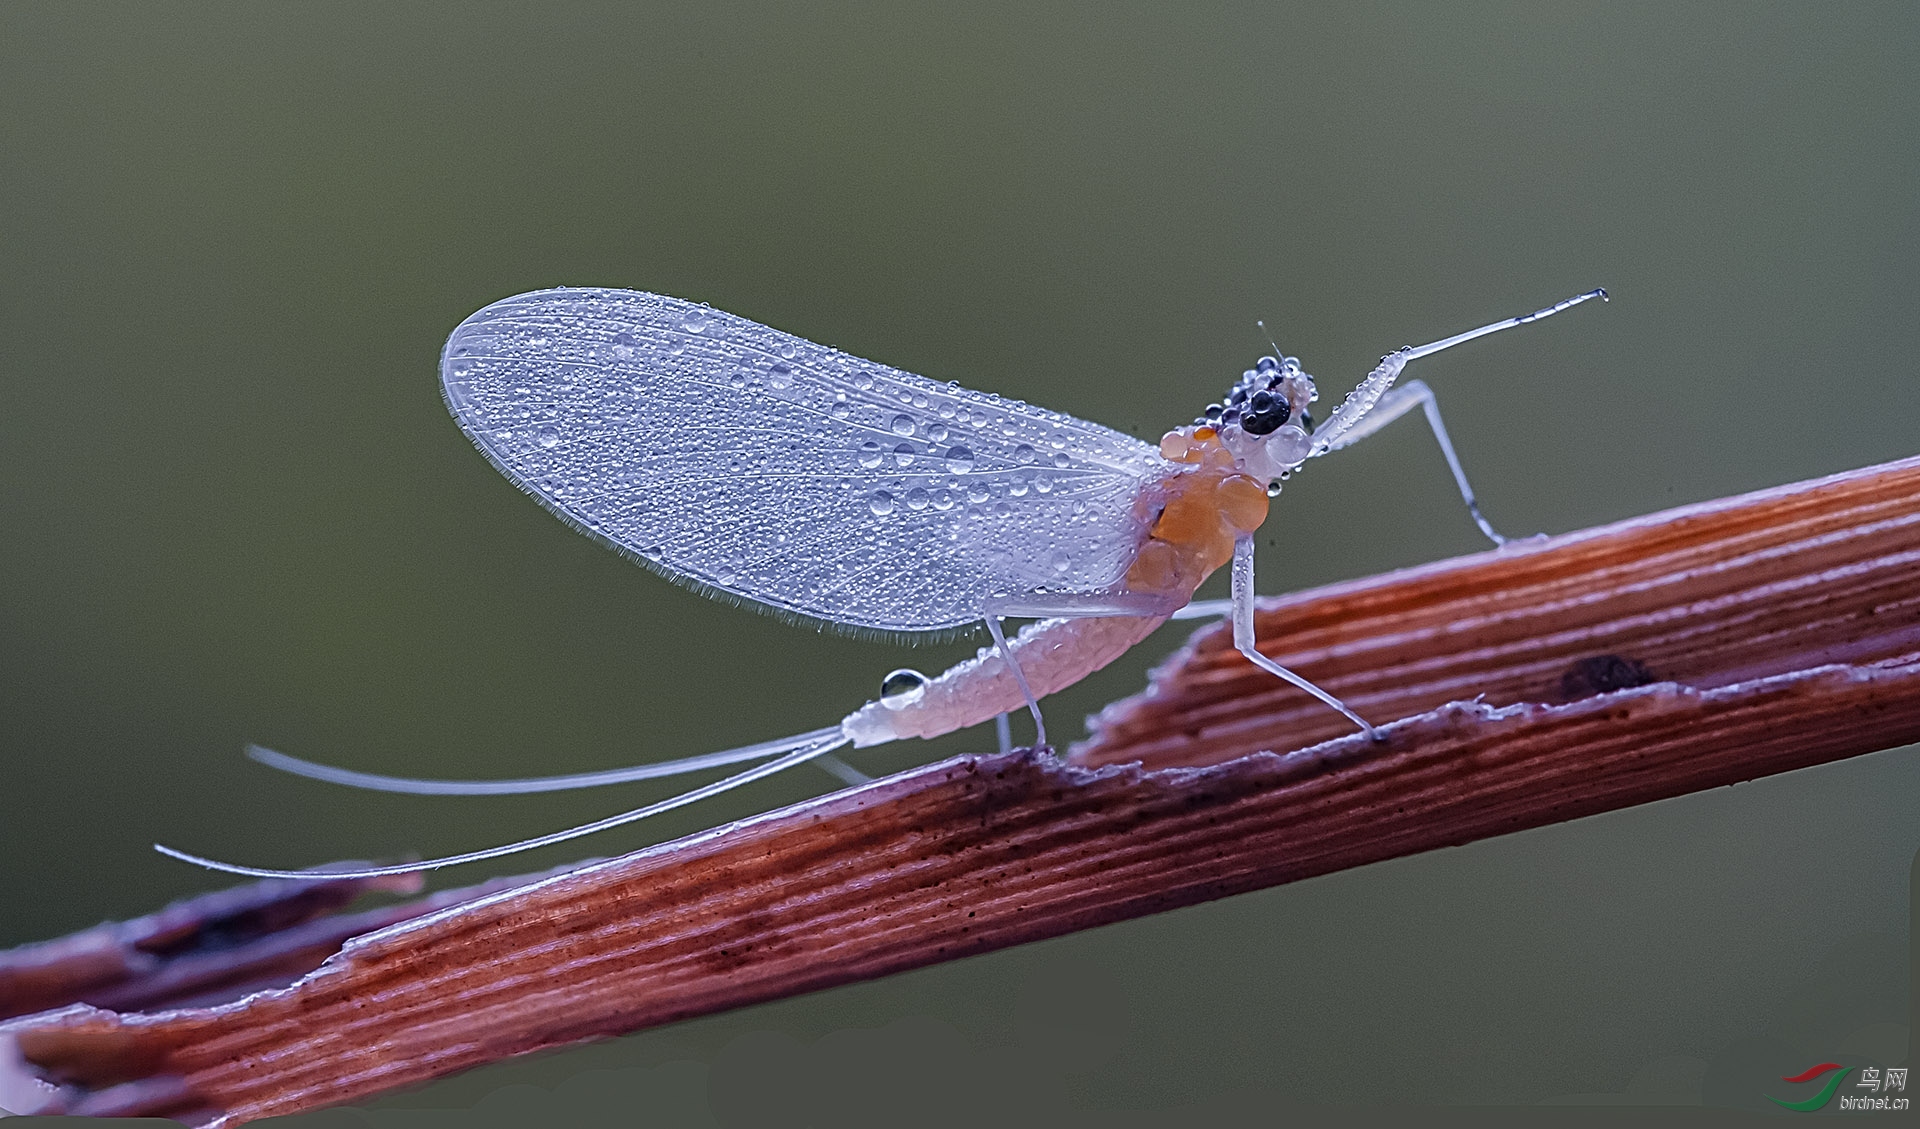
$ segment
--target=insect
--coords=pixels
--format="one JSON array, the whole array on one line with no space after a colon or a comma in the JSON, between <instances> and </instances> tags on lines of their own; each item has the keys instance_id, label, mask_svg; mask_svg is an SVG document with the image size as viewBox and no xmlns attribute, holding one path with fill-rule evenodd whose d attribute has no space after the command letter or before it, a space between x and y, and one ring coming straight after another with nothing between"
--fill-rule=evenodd
<instances>
[{"instance_id":1,"label":"insect","mask_svg":"<svg viewBox=\"0 0 1920 1129\"><path fill-rule=\"evenodd\" d=\"M896 670L872 700L835 725L783 739L682 760L572 776L496 781L419 780L354 772L255 749L256 758L288 771L357 787L430 794L518 793L584 787L754 762L753 767L651 805L521 842L406 864L324 874L376 876L478 861L575 838L660 813L834 753L996 721L1008 748L1007 715L1024 707L1047 744L1038 699L1096 672L1172 617L1219 613L1220 607L1188 607L1197 586L1230 562L1233 645L1251 662L1322 701L1369 735L1374 728L1339 699L1260 653L1253 638L1254 537L1284 479L1310 459L1350 446L1418 407L1424 412L1473 520L1496 545L1505 541L1483 517L1426 384L1396 382L1408 362L1602 297L1602 289L1385 357L1317 427L1311 416L1317 385L1292 356L1264 356L1194 422L1166 433L1157 446L1074 417L895 370L690 301L633 291L564 288L522 294L484 307L453 331L442 357L443 394L456 420L497 469L570 525L674 580L705 593L838 630L892 637L929 637L984 623L992 644L936 677ZM164 854L213 869L262 877L318 877L322 872L242 867L155 845ZM1036 619L1010 639L1001 626L1006 617Z\"/></svg>"}]
</instances>

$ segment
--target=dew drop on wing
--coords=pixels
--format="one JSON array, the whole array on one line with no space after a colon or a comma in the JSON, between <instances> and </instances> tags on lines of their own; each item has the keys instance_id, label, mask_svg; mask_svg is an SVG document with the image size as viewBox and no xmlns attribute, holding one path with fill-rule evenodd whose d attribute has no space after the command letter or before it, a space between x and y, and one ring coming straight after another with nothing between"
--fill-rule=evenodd
<instances>
[{"instance_id":1,"label":"dew drop on wing","mask_svg":"<svg viewBox=\"0 0 1920 1129\"><path fill-rule=\"evenodd\" d=\"M833 626L907 633L946 630L978 617L979 600L1047 578L1065 588L1101 587L1119 575L1138 531L1126 502L1157 470L1153 448L1106 428L881 366L682 300L626 292L557 290L519 296L488 306L455 331L443 365L449 407L498 464L552 510L664 571ZM715 419L715 398L736 378L746 385L738 417ZM1076 473L1069 498L1043 497L1039 468L1049 477ZM875 584L851 587L830 580L848 563ZM1058 545L1074 554L1066 574L1053 573L1046 552ZM1018 549L1019 561L982 555L993 542ZM1061 436L1079 472L1055 468ZM1017 498L1008 490L1017 472L1029 493ZM1092 508L1082 519L1071 514L1083 497ZM536 336L546 341L536 356L527 341ZM997 518L982 508L1004 499ZM1060 478L1052 495L1070 494Z\"/></svg>"}]
</instances>

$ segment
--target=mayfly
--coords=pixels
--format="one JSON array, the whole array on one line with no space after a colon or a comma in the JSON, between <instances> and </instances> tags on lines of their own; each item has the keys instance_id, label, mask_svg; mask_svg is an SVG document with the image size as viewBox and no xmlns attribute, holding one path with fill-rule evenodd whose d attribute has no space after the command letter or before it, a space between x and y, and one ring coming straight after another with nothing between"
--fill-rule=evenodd
<instances>
[{"instance_id":1,"label":"mayfly","mask_svg":"<svg viewBox=\"0 0 1920 1129\"><path fill-rule=\"evenodd\" d=\"M520 793L592 786L756 762L750 769L653 804L525 841L413 863L353 870L289 871L226 864L159 845L161 853L214 869L262 877L374 876L437 868L541 847L655 815L833 753L999 721L1023 707L1032 714L1039 746L1048 743L1038 700L1099 670L1184 609L1201 581L1230 561L1232 642L1249 661L1316 698L1371 735L1374 728L1345 703L1259 652L1254 641L1254 537L1284 479L1310 459L1354 444L1416 408L1423 410L1473 520L1496 545L1505 541L1482 516L1427 385L1396 382L1408 362L1608 295L1600 289L1434 342L1389 353L1316 428L1311 413L1317 386L1293 356L1265 355L1193 423L1167 432L1156 445L1071 416L892 369L684 299L621 290L561 288L522 294L484 307L453 331L442 357L443 394L456 421L499 470L567 523L677 582L798 620L862 634L919 638L984 624L992 645L934 678L897 670L877 697L827 729L683 760L570 776L494 781L417 780L348 771L256 749L255 757L292 772L359 787L429 794ZM1001 626L1006 617L1035 619L1010 639Z\"/></svg>"}]
</instances>

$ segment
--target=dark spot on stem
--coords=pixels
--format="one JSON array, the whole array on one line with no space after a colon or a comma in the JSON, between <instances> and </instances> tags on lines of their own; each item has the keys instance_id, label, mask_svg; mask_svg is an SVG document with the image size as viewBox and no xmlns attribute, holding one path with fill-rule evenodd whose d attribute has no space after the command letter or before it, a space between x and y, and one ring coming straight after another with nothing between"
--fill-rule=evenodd
<instances>
[{"instance_id":1,"label":"dark spot on stem","mask_svg":"<svg viewBox=\"0 0 1920 1129\"><path fill-rule=\"evenodd\" d=\"M1606 654L1575 660L1563 673L1559 687L1561 700L1568 701L1645 685L1656 681L1656 677L1646 665L1637 660L1613 654Z\"/></svg>"}]
</instances>

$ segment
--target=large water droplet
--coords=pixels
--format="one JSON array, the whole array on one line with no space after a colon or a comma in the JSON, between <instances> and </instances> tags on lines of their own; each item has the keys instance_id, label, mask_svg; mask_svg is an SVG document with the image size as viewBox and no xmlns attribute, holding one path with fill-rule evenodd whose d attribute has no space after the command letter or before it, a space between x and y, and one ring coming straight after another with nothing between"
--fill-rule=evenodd
<instances>
[{"instance_id":1,"label":"large water droplet","mask_svg":"<svg viewBox=\"0 0 1920 1129\"><path fill-rule=\"evenodd\" d=\"M990 497L988 488L983 484L975 483L968 488L967 495L969 501L976 504L983 503Z\"/></svg>"},{"instance_id":2,"label":"large water droplet","mask_svg":"<svg viewBox=\"0 0 1920 1129\"><path fill-rule=\"evenodd\" d=\"M888 674L883 680L880 693L881 704L887 708L897 710L913 705L923 698L930 679L919 672L909 669L899 669Z\"/></svg>"},{"instance_id":3,"label":"large water droplet","mask_svg":"<svg viewBox=\"0 0 1920 1129\"><path fill-rule=\"evenodd\" d=\"M619 359L626 360L632 359L637 354L639 341L632 333L623 331L614 335L611 340L611 349L614 356Z\"/></svg>"},{"instance_id":4,"label":"large water droplet","mask_svg":"<svg viewBox=\"0 0 1920 1129\"><path fill-rule=\"evenodd\" d=\"M1057 452L1052 459L1053 466L1059 469L1064 469L1068 467L1071 461L1070 457L1063 452Z\"/></svg>"},{"instance_id":5,"label":"large water droplet","mask_svg":"<svg viewBox=\"0 0 1920 1129\"><path fill-rule=\"evenodd\" d=\"M1063 550L1055 550L1048 555L1048 564L1054 572L1064 574L1070 568L1071 562L1068 554Z\"/></svg>"},{"instance_id":6,"label":"large water droplet","mask_svg":"<svg viewBox=\"0 0 1920 1129\"><path fill-rule=\"evenodd\" d=\"M894 433L904 436L909 436L913 434L915 426L914 420L906 414L898 414L891 420L891 427Z\"/></svg>"},{"instance_id":7,"label":"large water droplet","mask_svg":"<svg viewBox=\"0 0 1920 1129\"><path fill-rule=\"evenodd\" d=\"M908 490L904 497L905 502L910 510L923 510L929 503L931 499L929 493L925 489L916 487Z\"/></svg>"},{"instance_id":8,"label":"large water droplet","mask_svg":"<svg viewBox=\"0 0 1920 1129\"><path fill-rule=\"evenodd\" d=\"M872 513L877 516L886 516L894 511L895 503L891 494L884 490L877 490L870 496L869 507Z\"/></svg>"},{"instance_id":9,"label":"large water droplet","mask_svg":"<svg viewBox=\"0 0 1920 1129\"><path fill-rule=\"evenodd\" d=\"M538 429L535 434L535 441L542 449L552 449L560 443L560 437L556 429L550 426L546 426Z\"/></svg>"},{"instance_id":10,"label":"large water droplet","mask_svg":"<svg viewBox=\"0 0 1920 1129\"><path fill-rule=\"evenodd\" d=\"M953 474L963 474L968 473L973 469L975 462L974 456L970 449L964 446L954 446L946 453L946 465Z\"/></svg>"},{"instance_id":11,"label":"large water droplet","mask_svg":"<svg viewBox=\"0 0 1920 1129\"><path fill-rule=\"evenodd\" d=\"M949 436L949 429L943 424L935 423L928 429L927 436L930 441L934 443L945 442Z\"/></svg>"},{"instance_id":12,"label":"large water droplet","mask_svg":"<svg viewBox=\"0 0 1920 1129\"><path fill-rule=\"evenodd\" d=\"M878 442L868 441L861 445L858 452L858 460L861 466L869 469L878 467L883 460L883 454Z\"/></svg>"},{"instance_id":13,"label":"large water droplet","mask_svg":"<svg viewBox=\"0 0 1920 1129\"><path fill-rule=\"evenodd\" d=\"M784 390L790 388L793 383L792 367L784 362L776 362L769 368L768 381L770 387L776 390Z\"/></svg>"},{"instance_id":14,"label":"large water droplet","mask_svg":"<svg viewBox=\"0 0 1920 1129\"><path fill-rule=\"evenodd\" d=\"M694 310L684 314L681 323L681 328L687 332L695 334L703 333L708 325L709 319L704 311Z\"/></svg>"},{"instance_id":15,"label":"large water droplet","mask_svg":"<svg viewBox=\"0 0 1920 1129\"><path fill-rule=\"evenodd\" d=\"M894 455L896 464L903 468L911 465L915 451L913 444L909 443L901 443L894 448Z\"/></svg>"},{"instance_id":16,"label":"large water droplet","mask_svg":"<svg viewBox=\"0 0 1920 1129\"><path fill-rule=\"evenodd\" d=\"M1014 458L1021 463L1032 463L1036 457L1036 453L1033 447L1024 443L1015 447Z\"/></svg>"}]
</instances>

